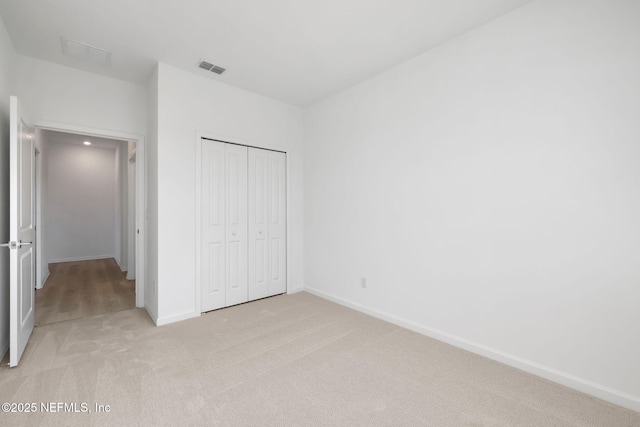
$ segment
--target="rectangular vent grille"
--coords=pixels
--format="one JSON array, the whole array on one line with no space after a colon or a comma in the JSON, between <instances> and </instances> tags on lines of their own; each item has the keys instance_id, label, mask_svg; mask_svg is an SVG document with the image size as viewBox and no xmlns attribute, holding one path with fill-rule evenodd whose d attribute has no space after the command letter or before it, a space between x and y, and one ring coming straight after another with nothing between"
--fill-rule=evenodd
<instances>
[{"instance_id":1,"label":"rectangular vent grille","mask_svg":"<svg viewBox=\"0 0 640 427\"><path fill-rule=\"evenodd\" d=\"M225 70L226 69L221 67L213 64L209 62L202 60L201 60L198 65L199 68L218 74L222 74Z\"/></svg>"},{"instance_id":2,"label":"rectangular vent grille","mask_svg":"<svg viewBox=\"0 0 640 427\"><path fill-rule=\"evenodd\" d=\"M210 71L214 66L214 65L210 63L205 61L201 61L199 64L199 68L206 69L204 70Z\"/></svg>"},{"instance_id":3,"label":"rectangular vent grille","mask_svg":"<svg viewBox=\"0 0 640 427\"><path fill-rule=\"evenodd\" d=\"M218 74L222 74L225 70L226 69L218 66L214 66L210 71L211 71Z\"/></svg>"},{"instance_id":4,"label":"rectangular vent grille","mask_svg":"<svg viewBox=\"0 0 640 427\"><path fill-rule=\"evenodd\" d=\"M61 37L63 53L71 57L103 65L107 65L110 63L111 55L111 51L86 44L63 37Z\"/></svg>"}]
</instances>

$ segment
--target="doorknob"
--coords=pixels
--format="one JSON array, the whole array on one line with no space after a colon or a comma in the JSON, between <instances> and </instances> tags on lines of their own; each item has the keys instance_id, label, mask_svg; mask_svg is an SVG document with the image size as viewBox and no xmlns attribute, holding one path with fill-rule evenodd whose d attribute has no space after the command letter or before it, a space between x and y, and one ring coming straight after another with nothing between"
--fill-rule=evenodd
<instances>
[{"instance_id":1,"label":"doorknob","mask_svg":"<svg viewBox=\"0 0 640 427\"><path fill-rule=\"evenodd\" d=\"M31 245L33 243L31 242L27 242L17 241L19 242L13 241L11 241L6 243L0 244L0 247L7 247L10 249L17 249L22 247L23 246Z\"/></svg>"},{"instance_id":2,"label":"doorknob","mask_svg":"<svg viewBox=\"0 0 640 427\"><path fill-rule=\"evenodd\" d=\"M234 230L232 233L232 236L236 236L237 234L236 230L235 232Z\"/></svg>"}]
</instances>

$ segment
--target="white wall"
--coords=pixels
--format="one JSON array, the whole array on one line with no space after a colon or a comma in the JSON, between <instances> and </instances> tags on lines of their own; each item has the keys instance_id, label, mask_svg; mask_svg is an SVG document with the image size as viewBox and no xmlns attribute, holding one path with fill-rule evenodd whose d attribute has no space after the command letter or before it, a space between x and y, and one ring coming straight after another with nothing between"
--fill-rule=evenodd
<instances>
[{"instance_id":1,"label":"white wall","mask_svg":"<svg viewBox=\"0 0 640 427\"><path fill-rule=\"evenodd\" d=\"M280 147L289 150L287 160L290 167L290 183L291 208L288 219L291 223L290 250L291 257L289 290L302 289L302 204L302 162L302 111L298 108L216 82L160 63L158 71L158 135L157 139L158 269L158 324L166 323L201 314L196 303L196 277L195 264L196 244L195 227L196 211L196 131L203 131L225 136L233 140L253 141L257 146Z\"/></svg>"},{"instance_id":2,"label":"white wall","mask_svg":"<svg viewBox=\"0 0 640 427\"><path fill-rule=\"evenodd\" d=\"M115 240L115 259L117 263L122 271L127 271L128 265L128 241L129 235L128 218L129 214L128 183L128 142L122 142L115 148L115 172L116 176L115 189L115 210L116 232L118 236Z\"/></svg>"},{"instance_id":3,"label":"white wall","mask_svg":"<svg viewBox=\"0 0 640 427\"><path fill-rule=\"evenodd\" d=\"M49 271L45 253L46 242L43 223L45 216L43 199L46 192L47 178L45 174L46 170L43 165L43 160L46 156L46 146L42 145L43 139L43 130L39 128L35 128L36 166L35 170L36 184L36 219L35 223L36 227L36 255L35 259L36 263L36 288L41 290L49 275Z\"/></svg>"},{"instance_id":4,"label":"white wall","mask_svg":"<svg viewBox=\"0 0 640 427\"><path fill-rule=\"evenodd\" d=\"M416 329L640 411L640 200L638 186L640 178L640 2L617 0L547 0L535 2L305 110L305 287L311 291L398 321ZM368 288L360 288L360 277L367 277Z\"/></svg>"},{"instance_id":5,"label":"white wall","mask_svg":"<svg viewBox=\"0 0 640 427\"><path fill-rule=\"evenodd\" d=\"M52 122L141 135L146 134L146 91L144 86L105 77L17 54L17 93L32 122L37 125L43 122Z\"/></svg>"},{"instance_id":6,"label":"white wall","mask_svg":"<svg viewBox=\"0 0 640 427\"><path fill-rule=\"evenodd\" d=\"M136 248L136 190L135 143L130 140L127 144L124 173L126 177L127 189L126 187L127 206L126 219L127 231L126 235L127 249L126 253L127 261L127 280L135 280L136 276L135 252Z\"/></svg>"},{"instance_id":7,"label":"white wall","mask_svg":"<svg viewBox=\"0 0 640 427\"><path fill-rule=\"evenodd\" d=\"M116 151L111 149L71 144L54 140L44 140L42 146L46 146L43 165L47 179L43 200L46 214L43 223L46 244L44 257L47 263L89 259L110 258L116 255L116 240L120 240L116 227L116 186L118 181L116 171Z\"/></svg>"},{"instance_id":8,"label":"white wall","mask_svg":"<svg viewBox=\"0 0 640 427\"><path fill-rule=\"evenodd\" d=\"M14 73L15 52L1 17L0 18L0 204L4 207L9 207L9 97L14 94L12 90ZM5 248L0 248L0 358L3 357L9 345L9 251ZM0 242L5 244L9 239L9 208L2 208L0 212Z\"/></svg>"},{"instance_id":9,"label":"white wall","mask_svg":"<svg viewBox=\"0 0 640 427\"><path fill-rule=\"evenodd\" d=\"M146 256L146 276L144 293L145 299L144 304L147 311L156 323L158 318L158 297L156 288L158 276L158 150L158 69L156 68L150 78L147 88L147 133L146 137L147 179L146 193L147 201L146 225L147 235L145 252Z\"/></svg>"}]
</instances>

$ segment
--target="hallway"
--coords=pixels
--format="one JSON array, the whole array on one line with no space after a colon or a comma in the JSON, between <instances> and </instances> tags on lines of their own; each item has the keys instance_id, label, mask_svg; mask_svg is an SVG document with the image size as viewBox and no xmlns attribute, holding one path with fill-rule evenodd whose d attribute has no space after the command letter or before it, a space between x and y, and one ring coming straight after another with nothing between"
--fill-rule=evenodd
<instances>
[{"instance_id":1,"label":"hallway","mask_svg":"<svg viewBox=\"0 0 640 427\"><path fill-rule=\"evenodd\" d=\"M49 265L50 275L45 284L44 288L36 291L35 302L35 322L37 326L69 320L76 319L133 308L135 307L135 281L126 279L126 273L121 271L114 258L83 261L53 263Z\"/></svg>"}]
</instances>

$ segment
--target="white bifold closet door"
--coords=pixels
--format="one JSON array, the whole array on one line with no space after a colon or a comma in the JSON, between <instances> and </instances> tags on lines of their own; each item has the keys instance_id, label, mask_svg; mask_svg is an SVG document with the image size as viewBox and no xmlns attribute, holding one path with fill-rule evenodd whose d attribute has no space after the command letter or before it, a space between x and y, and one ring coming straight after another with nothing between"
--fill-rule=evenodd
<instances>
[{"instance_id":1,"label":"white bifold closet door","mask_svg":"<svg viewBox=\"0 0 640 427\"><path fill-rule=\"evenodd\" d=\"M248 156L249 182L248 192L249 242L248 252L249 260L248 278L249 282L248 292L249 300L253 300L285 292L286 288L286 212L285 153L253 148L249 148Z\"/></svg>"},{"instance_id":2,"label":"white bifold closet door","mask_svg":"<svg viewBox=\"0 0 640 427\"><path fill-rule=\"evenodd\" d=\"M202 307L204 311L236 304L247 301L247 152L247 147L212 141L203 141L202 152L202 256Z\"/></svg>"},{"instance_id":3,"label":"white bifold closet door","mask_svg":"<svg viewBox=\"0 0 640 427\"><path fill-rule=\"evenodd\" d=\"M201 252L201 287L202 291L201 308L203 312L286 292L286 173L285 154L278 152L202 139L201 222L202 243Z\"/></svg>"}]
</instances>

